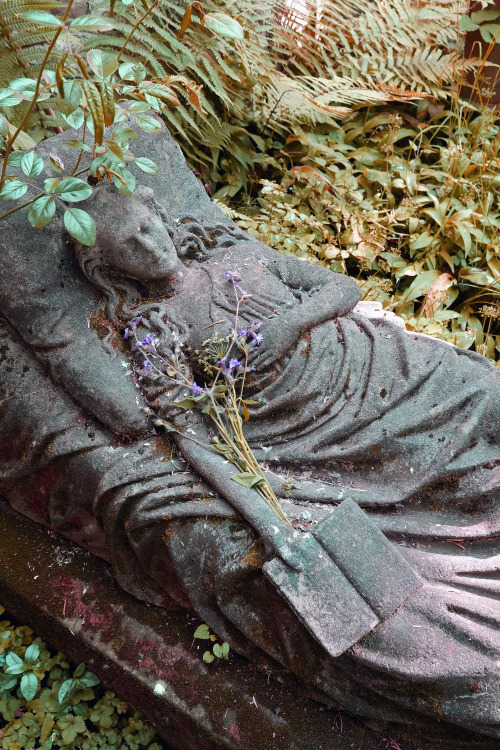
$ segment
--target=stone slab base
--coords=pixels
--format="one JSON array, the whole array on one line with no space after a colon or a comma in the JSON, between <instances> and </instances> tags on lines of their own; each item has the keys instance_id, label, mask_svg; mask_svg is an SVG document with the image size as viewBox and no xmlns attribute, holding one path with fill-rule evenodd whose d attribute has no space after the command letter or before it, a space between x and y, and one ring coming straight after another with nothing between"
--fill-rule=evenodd
<instances>
[{"instance_id":1,"label":"stone slab base","mask_svg":"<svg viewBox=\"0 0 500 750\"><path fill-rule=\"evenodd\" d=\"M380 750L388 744L343 712L322 706L304 696L304 687L288 675L283 675L283 684L259 671L244 658L232 653L229 659L207 665L201 660L206 642L193 640L193 633L199 622L184 613L170 612L147 605L124 592L116 583L108 565L79 547L14 512L4 501L0 499L0 601L9 612L77 663L83 661L109 687L148 717L168 744L177 750L210 750L221 747L233 750Z\"/></svg>"}]
</instances>

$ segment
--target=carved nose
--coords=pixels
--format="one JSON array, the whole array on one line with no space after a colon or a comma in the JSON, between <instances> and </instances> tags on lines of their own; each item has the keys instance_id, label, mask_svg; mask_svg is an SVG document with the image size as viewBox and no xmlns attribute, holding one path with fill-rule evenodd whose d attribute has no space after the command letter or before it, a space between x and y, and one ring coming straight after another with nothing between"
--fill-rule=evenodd
<instances>
[{"instance_id":1,"label":"carved nose","mask_svg":"<svg viewBox=\"0 0 500 750\"><path fill-rule=\"evenodd\" d=\"M134 193L135 197L145 202L150 202L154 197L154 193L152 189L148 187L144 186L138 186Z\"/></svg>"}]
</instances>

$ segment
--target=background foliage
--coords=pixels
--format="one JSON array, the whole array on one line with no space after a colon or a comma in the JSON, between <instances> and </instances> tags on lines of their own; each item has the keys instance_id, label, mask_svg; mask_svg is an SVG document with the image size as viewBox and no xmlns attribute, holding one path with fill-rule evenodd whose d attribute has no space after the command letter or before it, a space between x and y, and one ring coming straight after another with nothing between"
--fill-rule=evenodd
<instances>
[{"instance_id":1,"label":"background foliage","mask_svg":"<svg viewBox=\"0 0 500 750\"><path fill-rule=\"evenodd\" d=\"M434 335L498 360L500 343L498 204L498 115L486 105L492 92L479 59L466 59L463 52L464 31L480 29L485 48L498 37L497 11L487 4L466 16L466 3L454 0L434 4L426 0L350 0L346 1L233 0L186 4L183 0L161 0L152 6L137 0L95 1L90 10L110 20L108 30L78 29L53 49L48 66L54 70L68 48L84 57L97 48L109 55L121 54L121 64L140 65L135 91L122 92L130 99L144 102L161 114L184 149L189 161L223 209L248 231L278 249L356 276L367 299L377 299L403 316L409 328ZM35 76L49 31L19 19L19 9L63 9L48 0L6 0L0 6L2 73L5 87L14 76ZM36 140L71 123L55 101L39 103L26 121L26 138ZM241 32L225 33L217 24L217 14L236 18ZM149 86L174 84L169 102L148 92L142 75ZM472 103L461 97L466 76L474 79ZM4 109L10 121L16 123L17 110ZM138 27L137 21L148 7L149 12ZM115 91L124 84L114 77ZM206 13L216 20L206 24Z\"/></svg>"},{"instance_id":2,"label":"background foliage","mask_svg":"<svg viewBox=\"0 0 500 750\"><path fill-rule=\"evenodd\" d=\"M57 748L70 748L84 750L142 750L161 750L165 747L155 733L154 727L143 719L140 714L131 712L128 706L113 693L98 686L99 680L81 664L74 671L62 653L51 651L27 626L17 626L3 619L0 623L0 747L4 750L50 750ZM0 605L0 617L6 610Z\"/></svg>"}]
</instances>

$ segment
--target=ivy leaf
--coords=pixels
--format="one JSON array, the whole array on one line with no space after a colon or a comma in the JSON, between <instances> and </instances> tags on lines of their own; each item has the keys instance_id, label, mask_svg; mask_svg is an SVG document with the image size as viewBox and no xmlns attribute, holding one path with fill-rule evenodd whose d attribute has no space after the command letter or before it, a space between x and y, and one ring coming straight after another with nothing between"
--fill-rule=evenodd
<instances>
[{"instance_id":1,"label":"ivy leaf","mask_svg":"<svg viewBox=\"0 0 500 750\"><path fill-rule=\"evenodd\" d=\"M142 130L147 133L155 133L160 132L162 128L160 123L155 119L151 116L143 114L139 114L136 119L136 123L138 127Z\"/></svg>"},{"instance_id":2,"label":"ivy leaf","mask_svg":"<svg viewBox=\"0 0 500 750\"><path fill-rule=\"evenodd\" d=\"M44 26L48 26L57 28L63 26L62 20L58 18L52 14L42 11L38 11L30 11L20 14L20 17L26 20L34 21L36 23Z\"/></svg>"},{"instance_id":3,"label":"ivy leaf","mask_svg":"<svg viewBox=\"0 0 500 750\"><path fill-rule=\"evenodd\" d=\"M96 238L96 227L93 218L86 212L80 209L72 208L67 207L64 216L64 225L69 234L84 245L89 246L94 245Z\"/></svg>"},{"instance_id":4,"label":"ivy leaf","mask_svg":"<svg viewBox=\"0 0 500 750\"><path fill-rule=\"evenodd\" d=\"M196 639L208 639L210 638L209 627L205 624L201 624L196 630L193 637Z\"/></svg>"},{"instance_id":5,"label":"ivy leaf","mask_svg":"<svg viewBox=\"0 0 500 750\"><path fill-rule=\"evenodd\" d=\"M96 31L111 31L115 26L110 21L110 19L105 19L97 16L89 15L84 15L76 18L71 22L70 27L83 30Z\"/></svg>"},{"instance_id":6,"label":"ivy leaf","mask_svg":"<svg viewBox=\"0 0 500 750\"><path fill-rule=\"evenodd\" d=\"M39 229L47 225L51 220L54 215L56 207L55 201L49 195L45 195L34 201L31 205L28 212L28 220L31 226L35 229Z\"/></svg>"},{"instance_id":7,"label":"ivy leaf","mask_svg":"<svg viewBox=\"0 0 500 750\"><path fill-rule=\"evenodd\" d=\"M44 164L42 158L33 151L31 151L23 155L21 162L21 168L24 173L28 178L32 178L38 176L42 172Z\"/></svg>"},{"instance_id":8,"label":"ivy leaf","mask_svg":"<svg viewBox=\"0 0 500 750\"><path fill-rule=\"evenodd\" d=\"M26 701L31 701L35 696L38 689L38 681L36 675L32 672L26 672L22 677L20 685L20 690L22 695Z\"/></svg>"},{"instance_id":9,"label":"ivy leaf","mask_svg":"<svg viewBox=\"0 0 500 750\"><path fill-rule=\"evenodd\" d=\"M254 474L250 472L240 472L242 473L233 474L230 478L237 483L243 486L250 488L265 483L263 477Z\"/></svg>"},{"instance_id":10,"label":"ivy leaf","mask_svg":"<svg viewBox=\"0 0 500 750\"><path fill-rule=\"evenodd\" d=\"M18 655L13 652L7 653L6 661L7 667L5 671L6 674L20 674L24 672L24 663L22 659Z\"/></svg>"},{"instance_id":11,"label":"ivy leaf","mask_svg":"<svg viewBox=\"0 0 500 750\"><path fill-rule=\"evenodd\" d=\"M240 40L244 39L243 29L238 21L223 13L217 12L209 13L204 16L204 25L209 28L212 32L219 34L226 37Z\"/></svg>"},{"instance_id":12,"label":"ivy leaf","mask_svg":"<svg viewBox=\"0 0 500 750\"><path fill-rule=\"evenodd\" d=\"M8 88L2 88L0 91L0 107L13 107L19 105L23 100L23 96L18 92L12 89Z\"/></svg>"},{"instance_id":13,"label":"ivy leaf","mask_svg":"<svg viewBox=\"0 0 500 750\"><path fill-rule=\"evenodd\" d=\"M145 157L139 157L135 159L135 163L140 169L148 174L153 175L157 173L158 169L158 165L151 160Z\"/></svg>"},{"instance_id":14,"label":"ivy leaf","mask_svg":"<svg viewBox=\"0 0 500 750\"><path fill-rule=\"evenodd\" d=\"M3 188L0 192L0 199L5 200L16 200L20 198L27 192L28 187L29 186L17 179L7 179L4 184Z\"/></svg>"},{"instance_id":15,"label":"ivy leaf","mask_svg":"<svg viewBox=\"0 0 500 750\"><path fill-rule=\"evenodd\" d=\"M63 179L55 188L53 192L59 196L63 201L75 203L87 199L92 193L92 188L89 184L82 180L74 177L68 177L70 178Z\"/></svg>"},{"instance_id":16,"label":"ivy leaf","mask_svg":"<svg viewBox=\"0 0 500 750\"><path fill-rule=\"evenodd\" d=\"M214 661L214 655L208 651L206 651L203 655L203 661L206 663L210 663Z\"/></svg>"}]
</instances>

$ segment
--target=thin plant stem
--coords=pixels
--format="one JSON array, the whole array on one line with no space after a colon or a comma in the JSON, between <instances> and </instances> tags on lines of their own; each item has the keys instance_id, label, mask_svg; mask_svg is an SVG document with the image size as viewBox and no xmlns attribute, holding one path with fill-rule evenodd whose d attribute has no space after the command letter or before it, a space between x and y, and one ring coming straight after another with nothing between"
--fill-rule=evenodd
<instances>
[{"instance_id":1,"label":"thin plant stem","mask_svg":"<svg viewBox=\"0 0 500 750\"><path fill-rule=\"evenodd\" d=\"M8 139L6 150L3 161L2 169L0 177L0 189L2 188L5 180L5 174L8 158L12 150L13 145L26 122L30 113L35 105L39 94L41 81L43 74L51 52L55 45L59 36L63 30L66 21L74 1L75 0L69 0L65 13L61 20L61 25L57 30L47 49L40 68L33 97L25 114L22 119L20 124L12 137Z\"/></svg>"}]
</instances>

